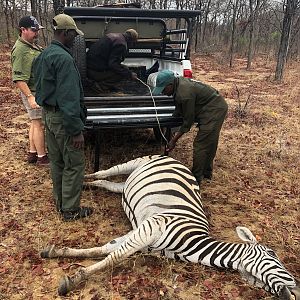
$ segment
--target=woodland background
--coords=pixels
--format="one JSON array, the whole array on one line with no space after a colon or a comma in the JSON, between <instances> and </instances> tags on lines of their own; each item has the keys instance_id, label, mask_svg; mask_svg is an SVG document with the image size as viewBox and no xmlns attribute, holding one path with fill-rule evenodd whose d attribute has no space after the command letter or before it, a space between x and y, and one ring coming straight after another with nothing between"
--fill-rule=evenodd
<instances>
[{"instance_id":1,"label":"woodland background","mask_svg":"<svg viewBox=\"0 0 300 300\"><path fill-rule=\"evenodd\" d=\"M234 230L236 226L247 226L255 235L258 241L274 249L286 267L296 278L300 279L300 121L299 1L231 0L178 1L174 2L167 1L142 3L143 8L182 8L203 10L201 16L195 21L191 57L194 78L206 82L219 90L229 103L229 112L223 126L212 181L203 183L201 190L202 200L209 223L211 235L222 241L238 241ZM120 196L100 189L83 191L82 204L94 207L94 213L90 218L68 223L63 222L55 211L49 169L27 164L26 159L28 136L28 117L21 103L19 92L11 81L10 50L18 34L17 24L20 17L27 14L35 15L47 29L42 31L41 42L47 44L52 36L49 20L65 5L82 5L87 6L105 3L98 1L29 1L1 0L0 5L0 183L0 300L44 300L61 299L57 293L58 282L63 274L72 274L82 266L87 266L95 262L91 260L60 259L46 260L40 258L39 253L46 245L53 244L72 247L92 247L103 244L128 232L130 227L120 203ZM120 264L97 274L65 298L75 300L244 300L275 299L270 294L243 281L238 273L170 260L159 256L136 254ZM163 153L163 147L155 139L151 130L132 130L104 131L101 166L105 168L144 155ZM170 155L190 167L192 163L192 142L198 130L194 128L183 137ZM86 173L92 172L92 144L86 143Z\"/></svg>"},{"instance_id":2,"label":"woodland background","mask_svg":"<svg viewBox=\"0 0 300 300\"><path fill-rule=\"evenodd\" d=\"M247 69L251 68L253 58L263 54L268 59L276 59L275 80L281 81L284 72L286 61L299 59L300 49L300 0L198 0L152 0L146 1L142 0L139 4L143 9L178 9L201 10L201 14L194 22L194 31L192 43L192 49L197 53L221 53L227 64L232 67L236 56L247 57ZM0 24L2 29L0 35L0 42L12 44L18 34L17 25L21 16L28 14L34 15L48 29L42 31L42 37L44 44L48 43L52 36L50 21L54 15L62 11L64 6L86 6L109 5L120 5L116 1L100 0L2 0L0 4Z\"/></svg>"}]
</instances>

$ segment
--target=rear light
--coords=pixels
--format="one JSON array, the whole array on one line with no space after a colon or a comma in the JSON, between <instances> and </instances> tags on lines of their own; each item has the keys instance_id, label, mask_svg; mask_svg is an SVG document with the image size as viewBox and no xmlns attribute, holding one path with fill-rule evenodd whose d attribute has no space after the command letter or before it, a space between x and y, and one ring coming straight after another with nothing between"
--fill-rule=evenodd
<instances>
[{"instance_id":1,"label":"rear light","mask_svg":"<svg viewBox=\"0 0 300 300\"><path fill-rule=\"evenodd\" d=\"M192 70L190 69L184 69L183 73L183 77L190 78L192 78L193 77L192 72Z\"/></svg>"}]
</instances>

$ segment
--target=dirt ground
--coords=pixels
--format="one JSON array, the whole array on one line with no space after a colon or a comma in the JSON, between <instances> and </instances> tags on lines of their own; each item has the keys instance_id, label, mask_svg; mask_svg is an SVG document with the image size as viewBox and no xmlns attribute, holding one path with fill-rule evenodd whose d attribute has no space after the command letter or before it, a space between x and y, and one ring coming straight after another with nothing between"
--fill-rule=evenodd
<instances>
[{"instance_id":1,"label":"dirt ground","mask_svg":"<svg viewBox=\"0 0 300 300\"><path fill-rule=\"evenodd\" d=\"M222 56L195 56L193 60L194 77L212 85L221 91L228 101L230 109L222 131L212 183L203 183L202 192L203 202L209 221L212 235L221 240L238 241L234 228L239 225L248 226L260 242L273 248L291 273L300 279L300 174L299 152L300 148L300 66L295 64L288 66L285 82L281 84L273 82L274 63L261 58L255 61L251 71L245 71L246 61L238 58L234 68L230 69L222 63ZM64 274L72 274L81 266L88 266L95 261L64 259L44 260L39 257L39 252L48 244L75 247L90 247L103 244L126 233L130 228L121 207L119 195L101 190L84 190L81 204L92 206L96 212L90 218L70 223L63 223L55 211L51 191L51 182L48 169L30 165L26 161L28 120L17 91L10 82L9 48L2 48L0 52L0 104L1 108L0 139L1 186L0 195L1 220L0 225L0 299L60 299L57 293L59 278ZM238 273L170 260L158 256L137 254L121 264L94 276L77 290L69 294L65 299L118 300L131 299L164 300L229 299L251 300L256 299L273 299L271 295L244 282ZM101 153L101 168L107 167L142 155L162 153L164 149L154 139L151 130L119 130L104 132ZM197 131L193 129L178 144L171 156L190 167L192 160L192 140ZM86 151L87 173L92 171L92 146L87 144Z\"/></svg>"}]
</instances>

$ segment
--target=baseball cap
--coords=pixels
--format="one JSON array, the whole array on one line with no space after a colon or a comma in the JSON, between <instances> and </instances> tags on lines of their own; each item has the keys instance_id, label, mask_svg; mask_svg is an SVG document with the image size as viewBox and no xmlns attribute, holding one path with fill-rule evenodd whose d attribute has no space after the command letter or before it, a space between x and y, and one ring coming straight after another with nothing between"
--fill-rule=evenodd
<instances>
[{"instance_id":1,"label":"baseball cap","mask_svg":"<svg viewBox=\"0 0 300 300\"><path fill-rule=\"evenodd\" d=\"M54 30L69 30L73 29L74 30L80 35L84 35L84 33L80 30L78 28L74 20L71 16L64 14L57 14L53 19L53 24Z\"/></svg>"},{"instance_id":2,"label":"baseball cap","mask_svg":"<svg viewBox=\"0 0 300 300\"><path fill-rule=\"evenodd\" d=\"M138 34L136 30L132 29L127 29L125 32L125 33L130 35L132 39L133 40L135 40L135 42L138 38Z\"/></svg>"},{"instance_id":3,"label":"baseball cap","mask_svg":"<svg viewBox=\"0 0 300 300\"><path fill-rule=\"evenodd\" d=\"M35 17L31 16L25 16L21 18L19 22L19 28L23 27L26 28L30 28L34 30L39 30L44 28L44 27L40 25Z\"/></svg>"},{"instance_id":4,"label":"baseball cap","mask_svg":"<svg viewBox=\"0 0 300 300\"><path fill-rule=\"evenodd\" d=\"M166 86L174 82L175 76L174 72L173 72L169 70L165 70L158 72L158 74L156 80L156 87L153 89L152 94L155 95L160 95Z\"/></svg>"}]
</instances>

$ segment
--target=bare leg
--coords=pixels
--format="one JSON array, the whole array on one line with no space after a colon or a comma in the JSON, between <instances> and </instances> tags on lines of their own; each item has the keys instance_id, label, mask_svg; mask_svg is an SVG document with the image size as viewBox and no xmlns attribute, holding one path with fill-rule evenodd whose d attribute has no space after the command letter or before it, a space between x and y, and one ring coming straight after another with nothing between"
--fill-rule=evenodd
<instances>
[{"instance_id":1,"label":"bare leg","mask_svg":"<svg viewBox=\"0 0 300 300\"><path fill-rule=\"evenodd\" d=\"M31 138L38 155L42 156L46 154L45 149L45 148L44 127L41 119L34 119L36 120L32 120L32 134Z\"/></svg>"},{"instance_id":2,"label":"bare leg","mask_svg":"<svg viewBox=\"0 0 300 300\"><path fill-rule=\"evenodd\" d=\"M33 122L31 122L29 128L29 151L31 152L35 152L37 151L34 143L33 136L33 130L34 130L33 126Z\"/></svg>"}]
</instances>

